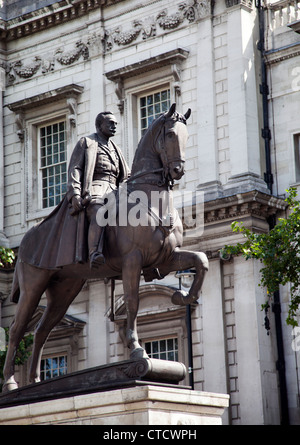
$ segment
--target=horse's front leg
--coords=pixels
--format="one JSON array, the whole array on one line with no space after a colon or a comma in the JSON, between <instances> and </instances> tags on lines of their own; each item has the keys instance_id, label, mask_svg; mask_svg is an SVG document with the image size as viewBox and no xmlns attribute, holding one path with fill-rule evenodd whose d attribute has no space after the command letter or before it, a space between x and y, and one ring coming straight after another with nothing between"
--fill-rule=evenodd
<instances>
[{"instance_id":1,"label":"horse's front leg","mask_svg":"<svg viewBox=\"0 0 300 445\"><path fill-rule=\"evenodd\" d=\"M139 302L139 287L142 264L142 258L140 252L135 251L123 257L122 276L127 318L127 322L126 337L127 345L130 350L130 358L134 359L141 358L147 358L147 355L143 348L139 345L137 330L137 317Z\"/></svg>"},{"instance_id":2,"label":"horse's front leg","mask_svg":"<svg viewBox=\"0 0 300 445\"><path fill-rule=\"evenodd\" d=\"M188 269L192 268L195 269L195 274L193 282L190 289L188 293L181 290L175 292L172 297L172 302L177 305L187 305L197 301L200 295L200 293L204 279L209 267L207 256L202 252L196 252L176 249L173 253L171 262L169 266L171 271L179 271Z\"/></svg>"}]
</instances>

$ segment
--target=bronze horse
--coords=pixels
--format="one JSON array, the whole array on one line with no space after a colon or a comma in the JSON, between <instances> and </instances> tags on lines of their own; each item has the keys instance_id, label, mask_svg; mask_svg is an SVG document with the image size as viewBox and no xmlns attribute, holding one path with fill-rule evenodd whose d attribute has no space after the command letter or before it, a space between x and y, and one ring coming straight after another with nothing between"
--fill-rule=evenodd
<instances>
[{"instance_id":1,"label":"bronze horse","mask_svg":"<svg viewBox=\"0 0 300 445\"><path fill-rule=\"evenodd\" d=\"M47 307L35 331L30 371L30 382L40 381L40 360L43 347L50 332L62 318L87 279L95 277L100 278L122 277L126 305L127 321L126 339L131 358L147 357L143 348L139 344L136 324L139 301L139 283L142 272L147 282L154 278L163 277L173 271L194 268L196 272L193 283L188 294L177 290L171 300L176 304L190 304L198 299L201 288L208 266L208 260L204 253L178 249L183 243L183 227L177 211L173 206L171 184L182 177L184 173L184 151L188 136L186 121L190 115L190 110L184 115L178 114L174 103L168 112L161 115L151 124L138 145L132 167L131 175L126 184L126 217L138 210L143 216L144 224L116 224L107 225L105 231L104 253L107 260L105 264L97 269L90 269L89 262L70 264L55 270L36 267L26 262L20 253L16 265L11 295L11 300L18 303L15 316L10 329L9 343L4 370L4 379L3 392L18 388L14 376L14 362L17 348L44 292L47 298ZM163 196L163 205L154 206L148 205L154 192ZM122 209L122 192L117 195L119 217L124 217L124 209ZM26 252L27 239L25 235L22 241L19 252ZM34 240L35 227L31 231ZM142 202L141 196L148 198Z\"/></svg>"}]
</instances>

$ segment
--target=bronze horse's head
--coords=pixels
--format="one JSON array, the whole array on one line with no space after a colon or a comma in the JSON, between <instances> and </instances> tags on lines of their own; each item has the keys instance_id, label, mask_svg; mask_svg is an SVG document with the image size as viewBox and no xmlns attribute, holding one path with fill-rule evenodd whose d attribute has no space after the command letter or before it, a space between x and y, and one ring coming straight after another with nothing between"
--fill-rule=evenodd
<instances>
[{"instance_id":1,"label":"bronze horse's head","mask_svg":"<svg viewBox=\"0 0 300 445\"><path fill-rule=\"evenodd\" d=\"M163 165L165 177L170 181L179 180L184 174L185 152L185 147L187 142L188 136L186 125L186 121L190 117L191 111L190 109L183 115L176 111L176 105L174 102L168 112L160 116L157 123L161 123L158 130L156 140L156 150L159 155Z\"/></svg>"}]
</instances>

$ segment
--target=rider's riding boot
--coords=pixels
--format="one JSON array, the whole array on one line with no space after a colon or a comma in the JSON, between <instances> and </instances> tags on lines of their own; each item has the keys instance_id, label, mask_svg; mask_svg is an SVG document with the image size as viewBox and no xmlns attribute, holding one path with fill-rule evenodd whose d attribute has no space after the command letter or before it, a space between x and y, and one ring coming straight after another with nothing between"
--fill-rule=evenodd
<instances>
[{"instance_id":1,"label":"rider's riding boot","mask_svg":"<svg viewBox=\"0 0 300 445\"><path fill-rule=\"evenodd\" d=\"M104 264L105 264L105 258L102 252L95 251L90 253L90 267L92 268L96 268Z\"/></svg>"},{"instance_id":2,"label":"rider's riding boot","mask_svg":"<svg viewBox=\"0 0 300 445\"><path fill-rule=\"evenodd\" d=\"M96 268L104 264L105 262L105 258L102 252L103 248L103 238L104 232L103 228L98 226L90 227L89 234L89 247L90 267L92 268Z\"/></svg>"}]
</instances>

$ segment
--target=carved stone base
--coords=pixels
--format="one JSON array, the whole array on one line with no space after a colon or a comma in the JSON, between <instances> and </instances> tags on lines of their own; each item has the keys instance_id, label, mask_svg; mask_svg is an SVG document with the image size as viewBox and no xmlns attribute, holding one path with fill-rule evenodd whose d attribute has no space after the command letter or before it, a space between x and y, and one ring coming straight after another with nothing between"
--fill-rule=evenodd
<instances>
[{"instance_id":1,"label":"carved stone base","mask_svg":"<svg viewBox=\"0 0 300 445\"><path fill-rule=\"evenodd\" d=\"M88 369L76 372L19 388L6 393L0 394L0 408L55 399L83 394L92 393L140 385L147 383L171 386L176 385L183 380L186 374L186 367L181 363L154 359L143 359L136 360L129 360Z\"/></svg>"}]
</instances>

